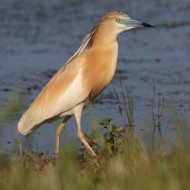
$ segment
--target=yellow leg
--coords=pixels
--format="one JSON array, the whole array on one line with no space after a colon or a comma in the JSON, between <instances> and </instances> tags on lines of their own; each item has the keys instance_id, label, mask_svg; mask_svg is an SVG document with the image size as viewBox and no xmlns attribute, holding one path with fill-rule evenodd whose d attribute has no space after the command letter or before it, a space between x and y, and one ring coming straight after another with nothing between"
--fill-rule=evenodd
<instances>
[{"instance_id":1,"label":"yellow leg","mask_svg":"<svg viewBox=\"0 0 190 190\"><path fill-rule=\"evenodd\" d=\"M88 150L90 150L90 152L91 152L93 156L97 156L93 149L91 147L88 143L84 137L84 136L81 130L79 128L78 132L78 136L81 141Z\"/></svg>"},{"instance_id":2,"label":"yellow leg","mask_svg":"<svg viewBox=\"0 0 190 190\"><path fill-rule=\"evenodd\" d=\"M66 123L70 118L72 116L66 116L63 121L58 127L56 133L56 140L55 151L56 157L58 157L59 151L59 146L60 136L64 127Z\"/></svg>"},{"instance_id":3,"label":"yellow leg","mask_svg":"<svg viewBox=\"0 0 190 190\"><path fill-rule=\"evenodd\" d=\"M93 149L92 149L84 137L84 136L81 129L81 118L82 112L84 105L83 103L79 104L75 109L75 116L77 124L78 132L78 136L81 141L87 149L91 152L93 156L97 156Z\"/></svg>"}]
</instances>

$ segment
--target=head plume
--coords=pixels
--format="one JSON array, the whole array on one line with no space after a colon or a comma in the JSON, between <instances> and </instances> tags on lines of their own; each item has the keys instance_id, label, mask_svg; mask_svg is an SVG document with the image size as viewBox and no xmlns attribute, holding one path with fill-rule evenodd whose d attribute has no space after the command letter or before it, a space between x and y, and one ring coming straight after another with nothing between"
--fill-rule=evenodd
<instances>
[{"instance_id":1,"label":"head plume","mask_svg":"<svg viewBox=\"0 0 190 190\"><path fill-rule=\"evenodd\" d=\"M68 60L66 64L67 64L79 55L86 49L90 48L92 46L93 42L93 41L98 30L101 24L106 21L110 19L114 19L119 16L128 17L128 15L122 12L110 12L104 16L100 19L89 33L87 33L87 34L83 40L81 45L80 46L70 59Z\"/></svg>"}]
</instances>

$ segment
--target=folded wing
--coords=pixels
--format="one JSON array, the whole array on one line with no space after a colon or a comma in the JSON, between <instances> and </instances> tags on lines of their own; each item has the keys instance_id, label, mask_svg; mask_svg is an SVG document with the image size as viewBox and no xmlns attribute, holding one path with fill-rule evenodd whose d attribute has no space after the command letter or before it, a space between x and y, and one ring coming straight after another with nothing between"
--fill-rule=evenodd
<instances>
[{"instance_id":1,"label":"folded wing","mask_svg":"<svg viewBox=\"0 0 190 190\"><path fill-rule=\"evenodd\" d=\"M38 96L32 103L28 109L23 115L19 122L18 127L19 132L24 135L27 135L42 124L45 121L58 116L74 108L78 104L82 102L87 98L88 94L85 90L83 83L81 72L81 66L85 60L82 56L79 58L74 60L58 71L54 76L47 84Z\"/></svg>"}]
</instances>

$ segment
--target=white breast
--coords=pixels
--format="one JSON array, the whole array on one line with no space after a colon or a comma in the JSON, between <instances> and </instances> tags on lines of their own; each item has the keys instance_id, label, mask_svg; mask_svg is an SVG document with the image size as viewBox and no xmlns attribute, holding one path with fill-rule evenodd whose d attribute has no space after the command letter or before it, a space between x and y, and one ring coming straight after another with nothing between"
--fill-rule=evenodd
<instances>
[{"instance_id":1,"label":"white breast","mask_svg":"<svg viewBox=\"0 0 190 190\"><path fill-rule=\"evenodd\" d=\"M56 106L58 110L55 111L58 113L63 113L67 111L72 109L73 108L77 105L85 100L87 96L87 92L86 94L84 87L83 89L83 83L81 73L81 71L80 70L78 74L71 84L67 89L59 98L57 102L55 108Z\"/></svg>"}]
</instances>

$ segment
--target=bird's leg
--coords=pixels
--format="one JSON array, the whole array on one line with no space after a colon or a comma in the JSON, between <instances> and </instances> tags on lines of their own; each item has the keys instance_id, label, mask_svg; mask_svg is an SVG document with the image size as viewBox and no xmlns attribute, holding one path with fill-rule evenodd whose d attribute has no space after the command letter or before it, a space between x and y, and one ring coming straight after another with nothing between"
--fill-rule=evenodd
<instances>
[{"instance_id":1,"label":"bird's leg","mask_svg":"<svg viewBox=\"0 0 190 190\"><path fill-rule=\"evenodd\" d=\"M58 157L59 151L59 144L60 135L62 131L62 130L64 127L66 123L71 117L72 116L66 116L63 121L58 127L56 131L56 140L55 151L56 157Z\"/></svg>"},{"instance_id":2,"label":"bird's leg","mask_svg":"<svg viewBox=\"0 0 190 190\"><path fill-rule=\"evenodd\" d=\"M78 131L78 137L79 137L81 141L88 150L90 150L90 152L91 152L93 156L97 156L93 149L91 147L88 143L84 137L83 133L82 132L80 128Z\"/></svg>"},{"instance_id":3,"label":"bird's leg","mask_svg":"<svg viewBox=\"0 0 190 190\"><path fill-rule=\"evenodd\" d=\"M84 105L84 103L83 103L79 104L79 105L75 107L75 116L77 124L78 132L78 136L81 141L87 149L91 152L93 156L97 156L93 149L92 149L84 137L84 136L81 129L81 118L82 112Z\"/></svg>"}]
</instances>

